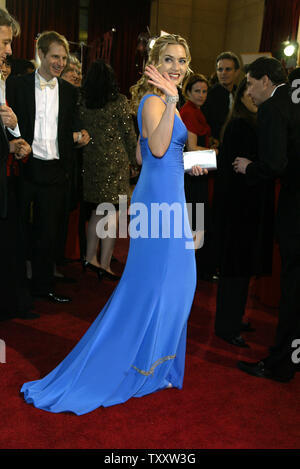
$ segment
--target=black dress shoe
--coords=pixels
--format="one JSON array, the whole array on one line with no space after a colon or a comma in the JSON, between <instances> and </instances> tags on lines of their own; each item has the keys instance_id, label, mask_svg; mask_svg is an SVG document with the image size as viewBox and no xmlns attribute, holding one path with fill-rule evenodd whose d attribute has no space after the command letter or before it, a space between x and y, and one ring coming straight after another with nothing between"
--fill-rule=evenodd
<instances>
[{"instance_id":1,"label":"black dress shoe","mask_svg":"<svg viewBox=\"0 0 300 469\"><path fill-rule=\"evenodd\" d=\"M0 321L7 321L11 320L15 318L15 316L11 314L6 314L8 315L1 315L0 317Z\"/></svg>"},{"instance_id":2,"label":"black dress shoe","mask_svg":"<svg viewBox=\"0 0 300 469\"><path fill-rule=\"evenodd\" d=\"M96 266L85 260L82 263L83 269L84 271L89 270L96 273L98 277L99 281L101 281L102 280L104 276L103 269L99 268L101 267Z\"/></svg>"},{"instance_id":3,"label":"black dress shoe","mask_svg":"<svg viewBox=\"0 0 300 469\"><path fill-rule=\"evenodd\" d=\"M246 321L248 322L242 322L241 329L242 332L255 332L255 328L252 327L250 322Z\"/></svg>"},{"instance_id":4,"label":"black dress shoe","mask_svg":"<svg viewBox=\"0 0 300 469\"><path fill-rule=\"evenodd\" d=\"M213 274L203 273L198 273L198 276L199 280L210 282L217 282L219 281L219 277L217 273Z\"/></svg>"},{"instance_id":5,"label":"black dress shoe","mask_svg":"<svg viewBox=\"0 0 300 469\"><path fill-rule=\"evenodd\" d=\"M245 372L253 376L269 379L280 382L287 382L292 379L294 375L280 375L270 369L266 368L264 361L262 361L251 363L243 361L238 361L237 366L240 370Z\"/></svg>"},{"instance_id":6,"label":"black dress shoe","mask_svg":"<svg viewBox=\"0 0 300 469\"><path fill-rule=\"evenodd\" d=\"M218 337L223 340L232 345L242 348L250 348L250 347L241 336L236 336L229 338L217 335L217 337Z\"/></svg>"},{"instance_id":7,"label":"black dress shoe","mask_svg":"<svg viewBox=\"0 0 300 469\"><path fill-rule=\"evenodd\" d=\"M119 280L121 277L115 274L113 274L107 271L101 267L95 266L95 265L88 262L89 261L84 261L83 264L83 268L84 270L88 269L96 273L98 277L99 280L102 280L104 278L115 281Z\"/></svg>"},{"instance_id":8,"label":"black dress shoe","mask_svg":"<svg viewBox=\"0 0 300 469\"><path fill-rule=\"evenodd\" d=\"M40 316L39 314L29 311L28 312L18 313L14 316L16 318L26 320L31 320L39 318Z\"/></svg>"},{"instance_id":9,"label":"black dress shoe","mask_svg":"<svg viewBox=\"0 0 300 469\"><path fill-rule=\"evenodd\" d=\"M66 284L73 284L77 282L74 278L62 276L62 277L54 275L54 278L56 282L58 282Z\"/></svg>"},{"instance_id":10,"label":"black dress shoe","mask_svg":"<svg viewBox=\"0 0 300 469\"><path fill-rule=\"evenodd\" d=\"M111 280L116 281L120 279L121 277L115 274L113 274L109 272L102 268L99 268L100 272L102 273L103 277L108 279Z\"/></svg>"},{"instance_id":11,"label":"black dress shoe","mask_svg":"<svg viewBox=\"0 0 300 469\"><path fill-rule=\"evenodd\" d=\"M44 294L36 293L38 294L33 294L34 296L56 303L68 303L72 300L70 299L72 298L60 295L59 295L55 292L52 291Z\"/></svg>"}]
</instances>

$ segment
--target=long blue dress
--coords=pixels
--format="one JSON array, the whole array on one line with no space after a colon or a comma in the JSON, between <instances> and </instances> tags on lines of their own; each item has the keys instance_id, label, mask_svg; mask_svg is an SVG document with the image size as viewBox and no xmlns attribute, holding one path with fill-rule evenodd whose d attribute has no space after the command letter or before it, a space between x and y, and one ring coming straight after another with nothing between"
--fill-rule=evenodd
<instances>
[{"instance_id":1,"label":"long blue dress","mask_svg":"<svg viewBox=\"0 0 300 469\"><path fill-rule=\"evenodd\" d=\"M146 139L141 137L140 143L143 161L142 170L131 201L137 210L141 203L148 208L148 237L131 237L127 261L122 277L106 305L73 350L57 367L41 380L25 383L21 390L27 403L31 403L36 407L54 413L69 411L79 415L87 413L101 406L106 407L125 402L132 397L140 397L171 386L182 389L184 372L187 322L194 296L196 281L195 257L193 249L187 249L187 245L192 239L187 216L177 223L177 228L171 223L170 236L163 231L168 229L160 220L158 231L153 229L157 216L151 216L151 208L163 203L181 208L182 212L186 216L184 188L184 173L182 149L187 137L187 130L176 114L170 146L162 158L157 158L152 155ZM141 114L144 102L150 95L146 95L141 101L138 112L139 131L142 135ZM178 236L178 225L182 226L182 237ZM138 214L130 220L137 221ZM151 221L153 230L151 238ZM138 229L137 222L134 232Z\"/></svg>"}]
</instances>

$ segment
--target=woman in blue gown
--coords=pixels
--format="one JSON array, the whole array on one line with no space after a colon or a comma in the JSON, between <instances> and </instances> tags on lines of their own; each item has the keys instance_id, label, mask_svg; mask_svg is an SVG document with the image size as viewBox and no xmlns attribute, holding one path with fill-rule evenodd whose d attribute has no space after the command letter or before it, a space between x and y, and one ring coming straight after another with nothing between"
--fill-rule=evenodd
<instances>
[{"instance_id":1,"label":"woman in blue gown","mask_svg":"<svg viewBox=\"0 0 300 469\"><path fill-rule=\"evenodd\" d=\"M145 74L132 89L133 105L139 101L138 118L140 137L137 149L137 159L142 161L142 170L131 201L131 210L139 208L147 209L147 232L139 237L131 236L127 261L121 280L102 311L76 346L56 368L41 380L25 383L21 390L26 401L41 409L55 413L69 411L79 415L87 413L101 406L105 407L125 402L132 397L140 397L168 387L182 388L184 372L187 322L193 300L196 282L195 257L185 204L184 188L183 147L188 134L176 109L178 94L177 88L187 72L190 59L189 49L184 39L174 35L159 37L151 51ZM161 218L157 218L157 206L166 209ZM193 175L202 175L201 167L193 167ZM171 212L169 227L166 213L170 207L175 209Z\"/></svg>"}]
</instances>

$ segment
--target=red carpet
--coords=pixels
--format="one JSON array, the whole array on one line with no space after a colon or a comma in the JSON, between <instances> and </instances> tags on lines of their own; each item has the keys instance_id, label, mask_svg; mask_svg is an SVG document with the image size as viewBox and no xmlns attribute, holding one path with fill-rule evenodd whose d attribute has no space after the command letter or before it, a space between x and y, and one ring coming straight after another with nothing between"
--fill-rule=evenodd
<instances>
[{"instance_id":1,"label":"red carpet","mask_svg":"<svg viewBox=\"0 0 300 469\"><path fill-rule=\"evenodd\" d=\"M300 448L299 419L300 372L291 383L283 384L247 376L235 367L238 359L255 360L267 355L267 347L272 344L276 322L276 310L268 310L251 298L248 305L248 315L257 331L243 335L251 346L250 350L240 350L221 341L213 335L216 285L205 282L199 282L189 323L185 378L183 390L169 389L141 398L128 400L125 404L103 409L78 417L71 414L51 414L34 408L24 402L18 391L25 381L37 379L51 370L69 352L91 323L107 300L114 288L114 284L106 280L100 284L93 273L83 273L78 263L71 263L62 270L77 279L77 284L61 285L56 289L73 297L73 302L66 306L54 305L43 302L36 302L36 311L41 314L40 320L28 321L16 320L0 323L0 338L6 342L6 363L0 365L1 398L0 419L1 424L0 448L11 449L31 448L72 449L98 448L111 449L224 449L245 448L251 449ZM127 241L118 241L115 255L124 263L127 252Z\"/></svg>"}]
</instances>

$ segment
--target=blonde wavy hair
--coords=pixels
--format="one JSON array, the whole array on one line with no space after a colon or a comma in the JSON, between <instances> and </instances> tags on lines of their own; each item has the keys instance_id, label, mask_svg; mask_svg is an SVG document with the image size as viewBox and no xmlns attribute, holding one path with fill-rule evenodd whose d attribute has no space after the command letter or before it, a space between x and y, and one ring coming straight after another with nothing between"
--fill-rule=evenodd
<instances>
[{"instance_id":1,"label":"blonde wavy hair","mask_svg":"<svg viewBox=\"0 0 300 469\"><path fill-rule=\"evenodd\" d=\"M187 60L187 69L186 76L192 72L189 66L191 58L189 47L185 39L178 35L171 34L159 37L155 42L152 48L149 53L149 57L146 66L151 64L156 66L160 65L161 61L161 57L168 45L181 45L185 49ZM136 115L139 104L141 100L144 95L150 92L158 95L162 95L162 92L157 88L149 84L146 75L143 75L137 83L130 88L131 95L130 108L132 113Z\"/></svg>"}]
</instances>

